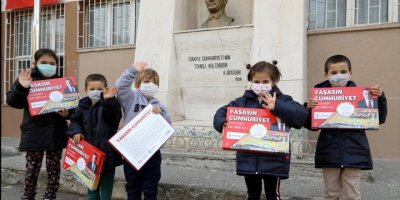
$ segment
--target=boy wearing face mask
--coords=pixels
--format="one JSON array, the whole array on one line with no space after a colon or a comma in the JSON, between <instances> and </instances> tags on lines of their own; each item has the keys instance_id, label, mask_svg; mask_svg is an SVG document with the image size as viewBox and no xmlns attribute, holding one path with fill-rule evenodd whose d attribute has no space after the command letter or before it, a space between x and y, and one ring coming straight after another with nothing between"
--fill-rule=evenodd
<instances>
[{"instance_id":1,"label":"boy wearing face mask","mask_svg":"<svg viewBox=\"0 0 400 200\"><path fill-rule=\"evenodd\" d=\"M325 199L361 199L359 187L360 179L362 174L362 170L369 170L373 169L373 165L368 141L365 130L345 129L321 129L317 143L315 157L315 168L322 168L325 185ZM327 59L325 63L325 78L329 79L314 86L315 88L336 87L356 87L356 84L350 80L351 73L351 64L349 59L342 55L336 55ZM384 123L387 115L387 105L385 96L379 85L371 87L371 93L378 96L379 124ZM318 105L315 100L310 99L306 106L310 110ZM308 119L305 127L311 130L311 114Z\"/></svg>"},{"instance_id":2,"label":"boy wearing face mask","mask_svg":"<svg viewBox=\"0 0 400 200\"><path fill-rule=\"evenodd\" d=\"M156 71L150 68L146 68L147 64L143 62L139 62L125 70L117 81L116 84L118 91L117 97L123 108L125 117L124 122L125 125L131 121L139 112L149 104L153 104L153 113L160 114L171 124L171 120L166 107L157 99L153 96L158 92L159 82L159 77ZM157 199L158 188L158 184L161 177L161 154L159 149L139 171L132 167L128 162L124 161L124 174L127 182L126 189L128 195L128 199L141 199L142 191L144 194L144 199ZM134 82L135 89L132 89L132 85Z\"/></svg>"},{"instance_id":3,"label":"boy wearing face mask","mask_svg":"<svg viewBox=\"0 0 400 200\"><path fill-rule=\"evenodd\" d=\"M117 90L115 87L107 88L107 80L102 74L89 74L85 81L85 92L88 96L79 100L79 105L71 116L69 128L67 132L69 136L73 138L75 144L79 143L80 139L84 139L91 144L98 148L106 154L106 158L97 189L93 191L88 190L88 199L111 199L115 173L115 167L122 165L122 156L107 142L118 130L120 120L122 116L121 107L115 96Z\"/></svg>"}]
</instances>

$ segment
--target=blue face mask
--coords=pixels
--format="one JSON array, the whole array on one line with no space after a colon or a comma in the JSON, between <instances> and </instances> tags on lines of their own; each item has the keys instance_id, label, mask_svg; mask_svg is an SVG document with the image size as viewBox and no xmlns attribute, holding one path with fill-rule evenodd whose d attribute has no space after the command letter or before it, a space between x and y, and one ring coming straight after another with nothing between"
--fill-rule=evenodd
<instances>
[{"instance_id":1,"label":"blue face mask","mask_svg":"<svg viewBox=\"0 0 400 200\"><path fill-rule=\"evenodd\" d=\"M46 77L50 77L56 74L57 67L55 65L47 64L40 64L37 66L39 71L42 75Z\"/></svg>"}]
</instances>

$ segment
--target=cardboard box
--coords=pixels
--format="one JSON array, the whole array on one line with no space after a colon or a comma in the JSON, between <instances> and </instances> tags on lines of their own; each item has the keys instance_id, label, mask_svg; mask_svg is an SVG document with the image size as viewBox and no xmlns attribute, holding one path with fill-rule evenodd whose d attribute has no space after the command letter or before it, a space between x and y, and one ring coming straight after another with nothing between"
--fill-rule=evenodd
<instances>
[{"instance_id":1,"label":"cardboard box","mask_svg":"<svg viewBox=\"0 0 400 200\"><path fill-rule=\"evenodd\" d=\"M106 154L94 146L83 140L81 140L78 144L74 144L72 139L70 138L66 148L64 161L62 165L63 169L71 171L76 179L91 190L96 190L103 168Z\"/></svg>"},{"instance_id":2,"label":"cardboard box","mask_svg":"<svg viewBox=\"0 0 400 200\"><path fill-rule=\"evenodd\" d=\"M79 102L79 93L76 81L74 77L69 77L65 78L49 79L45 80L35 81L32 82L29 94L27 98L30 112L31 116L34 116L59 111L63 109L69 109L77 107ZM71 87L68 87L67 82L71 84Z\"/></svg>"},{"instance_id":3,"label":"cardboard box","mask_svg":"<svg viewBox=\"0 0 400 200\"><path fill-rule=\"evenodd\" d=\"M375 130L379 128L379 121L378 102L377 97L372 95L370 92L369 87L336 87L332 88L312 88L312 98L318 102L318 106L312 109L312 128L358 129L371 129Z\"/></svg>"},{"instance_id":4,"label":"cardboard box","mask_svg":"<svg viewBox=\"0 0 400 200\"><path fill-rule=\"evenodd\" d=\"M246 151L265 153L279 153L288 154L290 150L289 147L289 127L283 123L266 109L257 109L234 107L228 107L227 112L227 121L228 125L223 129L223 150Z\"/></svg>"}]
</instances>

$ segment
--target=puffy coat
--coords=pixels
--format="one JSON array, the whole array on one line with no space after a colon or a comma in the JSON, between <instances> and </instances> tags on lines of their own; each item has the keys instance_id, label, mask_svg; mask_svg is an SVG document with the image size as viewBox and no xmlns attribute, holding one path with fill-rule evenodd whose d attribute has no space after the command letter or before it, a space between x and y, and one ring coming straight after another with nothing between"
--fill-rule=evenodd
<instances>
[{"instance_id":1,"label":"puffy coat","mask_svg":"<svg viewBox=\"0 0 400 200\"><path fill-rule=\"evenodd\" d=\"M59 150L66 147L68 136L66 135L67 127L67 123L66 119L57 113L51 113L35 116L31 116L29 112L27 98L30 88L25 88L19 83L17 78L11 90L7 93L6 100L7 104L14 108L24 109L23 120L20 126L21 132L21 138L19 146L20 151L49 150ZM33 81L46 79L36 68L32 68L31 76ZM60 78L56 75L48 79ZM73 109L68 111L72 114Z\"/></svg>"},{"instance_id":2,"label":"puffy coat","mask_svg":"<svg viewBox=\"0 0 400 200\"><path fill-rule=\"evenodd\" d=\"M365 170L373 169L373 164L369 145L365 130L345 129L321 129L317 143L315 157L315 168L321 168L325 167L334 168L357 168ZM385 122L387 113L387 103L385 95L383 93L378 99L379 121L380 125ZM315 88L332 87L328 80L314 86ZM311 116L308 117L305 128L312 130L319 130L317 129L311 129ZM346 87L356 87L356 85L353 81L349 81Z\"/></svg>"},{"instance_id":3,"label":"puffy coat","mask_svg":"<svg viewBox=\"0 0 400 200\"><path fill-rule=\"evenodd\" d=\"M118 166L122 164L122 156L109 144L108 140L117 132L120 120L122 116L121 107L118 101L115 97L105 100L104 100L102 93L100 100L92 106L92 100L88 97L82 98L79 103L79 105L71 116L70 120L71 122L67 132L70 137L78 133L82 133L87 141L101 150L106 154L106 158L104 166L104 170L106 170Z\"/></svg>"},{"instance_id":4,"label":"puffy coat","mask_svg":"<svg viewBox=\"0 0 400 200\"><path fill-rule=\"evenodd\" d=\"M237 175L252 175L257 174L264 175L277 176L284 179L289 177L290 159L290 155L270 154L263 154L247 152L237 152L236 157L236 169ZM308 116L308 111L300 104L294 101L290 96L282 94L282 93L275 85L270 93L276 92L277 97L275 109L270 112L280 118L288 125L295 128L301 128ZM256 94L251 90L246 90L243 96L218 109L214 117L214 127L217 131L222 132L223 125L226 121L226 115L227 107L263 108L259 101Z\"/></svg>"}]
</instances>

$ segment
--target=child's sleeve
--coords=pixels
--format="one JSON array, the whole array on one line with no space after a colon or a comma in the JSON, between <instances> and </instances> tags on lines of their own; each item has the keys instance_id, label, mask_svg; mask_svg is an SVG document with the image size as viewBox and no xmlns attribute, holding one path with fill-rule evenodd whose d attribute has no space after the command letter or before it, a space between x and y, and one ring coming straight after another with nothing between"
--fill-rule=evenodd
<instances>
[{"instance_id":1,"label":"child's sleeve","mask_svg":"<svg viewBox=\"0 0 400 200\"><path fill-rule=\"evenodd\" d=\"M77 107L70 117L70 123L67 131L67 135L70 137L74 137L73 136L78 133L84 134L83 124L83 120L82 116L83 114L83 110L79 107Z\"/></svg>"},{"instance_id":2,"label":"child's sleeve","mask_svg":"<svg viewBox=\"0 0 400 200\"><path fill-rule=\"evenodd\" d=\"M317 128L316 129L314 128L313 130L312 126L312 122L311 117L312 119L311 110L312 109L308 109L307 106L308 103L307 102L303 104L303 107L308 110L309 115L308 116L303 126L305 128L312 131L316 131L320 129Z\"/></svg>"},{"instance_id":3,"label":"child's sleeve","mask_svg":"<svg viewBox=\"0 0 400 200\"><path fill-rule=\"evenodd\" d=\"M166 121L170 124L172 123L171 118L168 111L167 107L164 105L160 104L160 108L162 112L161 113L161 114Z\"/></svg>"},{"instance_id":4,"label":"child's sleeve","mask_svg":"<svg viewBox=\"0 0 400 200\"><path fill-rule=\"evenodd\" d=\"M216 130L221 133L225 122L227 122L226 118L227 108L230 107L236 107L236 103L237 102L233 101L229 103L229 104L222 107L217 110L214 116L213 125L215 130Z\"/></svg>"},{"instance_id":5,"label":"child's sleeve","mask_svg":"<svg viewBox=\"0 0 400 200\"><path fill-rule=\"evenodd\" d=\"M137 91L136 91L132 89L132 85L136 78L137 73L136 69L132 66L131 66L122 73L118 80L117 80L115 85L118 90L117 97L118 100L122 106L122 107L126 108L130 106L135 95L137 95Z\"/></svg>"},{"instance_id":6,"label":"child's sleeve","mask_svg":"<svg viewBox=\"0 0 400 200\"><path fill-rule=\"evenodd\" d=\"M381 124L385 123L387 115L387 101L384 93L382 91L382 95L379 97L378 98L378 102L379 118L379 124Z\"/></svg>"},{"instance_id":7,"label":"child's sleeve","mask_svg":"<svg viewBox=\"0 0 400 200\"><path fill-rule=\"evenodd\" d=\"M103 107L102 114L104 117L106 121L108 121L112 122L113 125L118 126L120 121L122 117L121 105L119 103L116 97L105 99L103 98L103 94L101 94L101 99Z\"/></svg>"},{"instance_id":8,"label":"child's sleeve","mask_svg":"<svg viewBox=\"0 0 400 200\"><path fill-rule=\"evenodd\" d=\"M275 109L271 111L271 113L280 118L291 127L298 129L302 128L306 121L309 115L309 112L307 108L293 100L292 97L285 95L285 97L279 98L277 98L275 106Z\"/></svg>"},{"instance_id":9,"label":"child's sleeve","mask_svg":"<svg viewBox=\"0 0 400 200\"><path fill-rule=\"evenodd\" d=\"M29 94L29 92L30 88L25 88L19 83L18 79L17 79L9 92L7 92L6 99L6 103L12 107L15 108L21 109L27 107L28 103L27 102L27 97Z\"/></svg>"}]
</instances>

